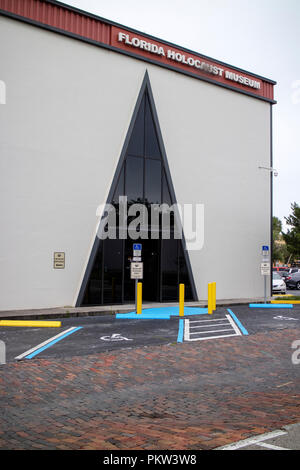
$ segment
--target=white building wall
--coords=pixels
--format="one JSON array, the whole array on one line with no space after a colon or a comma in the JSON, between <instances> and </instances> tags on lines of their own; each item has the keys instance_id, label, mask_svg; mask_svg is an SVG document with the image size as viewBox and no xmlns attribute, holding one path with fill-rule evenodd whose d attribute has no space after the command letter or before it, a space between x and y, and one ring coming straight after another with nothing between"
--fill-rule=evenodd
<instances>
[{"instance_id":1,"label":"white building wall","mask_svg":"<svg viewBox=\"0 0 300 470\"><path fill-rule=\"evenodd\" d=\"M190 257L199 298L203 299L207 298L207 282L217 281L217 295L219 299L263 297L263 280L260 272L261 248L262 244L270 244L270 173L257 167L262 166L270 166L270 104L250 97L169 72L153 73L151 70L150 78L157 109L178 203L204 203L205 218L204 225L204 246L200 252L191 252Z\"/></svg>"},{"instance_id":2,"label":"white building wall","mask_svg":"<svg viewBox=\"0 0 300 470\"><path fill-rule=\"evenodd\" d=\"M205 207L205 237L203 250L190 253L191 262L199 298L206 298L208 281L217 281L217 298L259 297L263 295L263 282L260 272L260 246L270 242L270 173L258 169L259 165L269 166L270 148L270 104L134 59L13 20L0 17L0 35L1 79L6 85L6 104L0 106L0 202L1 220L0 243L0 309L39 308L74 305L89 256L97 225L96 210L106 199L121 151L144 75L148 71L178 203L203 203ZM66 269L53 270L53 251L64 251L66 255Z\"/></svg>"}]
</instances>

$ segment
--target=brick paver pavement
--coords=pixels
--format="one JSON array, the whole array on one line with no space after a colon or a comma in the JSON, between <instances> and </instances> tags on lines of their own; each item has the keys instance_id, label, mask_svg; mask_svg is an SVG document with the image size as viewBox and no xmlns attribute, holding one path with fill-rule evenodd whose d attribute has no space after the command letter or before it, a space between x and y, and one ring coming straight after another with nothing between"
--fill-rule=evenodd
<instances>
[{"instance_id":1,"label":"brick paver pavement","mask_svg":"<svg viewBox=\"0 0 300 470\"><path fill-rule=\"evenodd\" d=\"M284 425L300 421L300 365L293 365L291 359L292 352L291 345L294 340L300 339L300 329L287 329L268 333L199 342L121 350L117 352L53 360L36 359L0 366L0 394L1 404L0 427L0 449L103 449L107 450L164 449L188 450L210 449L258 434L277 429Z\"/></svg>"}]
</instances>

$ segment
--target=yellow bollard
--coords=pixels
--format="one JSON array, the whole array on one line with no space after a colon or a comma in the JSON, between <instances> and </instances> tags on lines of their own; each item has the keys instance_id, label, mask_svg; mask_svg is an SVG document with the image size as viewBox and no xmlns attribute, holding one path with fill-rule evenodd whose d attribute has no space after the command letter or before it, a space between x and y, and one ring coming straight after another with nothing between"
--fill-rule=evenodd
<instances>
[{"instance_id":1,"label":"yellow bollard","mask_svg":"<svg viewBox=\"0 0 300 470\"><path fill-rule=\"evenodd\" d=\"M141 314L142 312L142 284L143 283L139 282L137 284L137 314Z\"/></svg>"},{"instance_id":2,"label":"yellow bollard","mask_svg":"<svg viewBox=\"0 0 300 470\"><path fill-rule=\"evenodd\" d=\"M184 302L185 290L185 286L184 284L180 284L179 287L179 316L184 316Z\"/></svg>"},{"instance_id":3,"label":"yellow bollard","mask_svg":"<svg viewBox=\"0 0 300 470\"><path fill-rule=\"evenodd\" d=\"M209 283L208 286L208 314L212 314L213 312L213 294L212 290L213 288L212 283Z\"/></svg>"},{"instance_id":4,"label":"yellow bollard","mask_svg":"<svg viewBox=\"0 0 300 470\"><path fill-rule=\"evenodd\" d=\"M216 282L211 283L213 284L213 310L216 310Z\"/></svg>"}]
</instances>

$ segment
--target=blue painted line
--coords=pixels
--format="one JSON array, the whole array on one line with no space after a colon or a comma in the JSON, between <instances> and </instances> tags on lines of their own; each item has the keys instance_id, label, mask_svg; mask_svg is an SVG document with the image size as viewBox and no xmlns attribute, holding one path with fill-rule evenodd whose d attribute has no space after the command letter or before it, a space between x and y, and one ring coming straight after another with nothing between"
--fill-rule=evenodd
<instances>
[{"instance_id":1,"label":"blue painted line","mask_svg":"<svg viewBox=\"0 0 300 470\"><path fill-rule=\"evenodd\" d=\"M244 335L248 335L249 334L245 327L242 324L233 312L229 309L227 309L227 310L239 328Z\"/></svg>"},{"instance_id":2,"label":"blue painted line","mask_svg":"<svg viewBox=\"0 0 300 470\"><path fill-rule=\"evenodd\" d=\"M27 356L25 356L25 359L30 359L34 357L46 349L52 346L58 342L59 341L65 338L75 332L82 328L83 327L78 327L73 330L68 332L64 335L63 335L40 348L35 351Z\"/></svg>"},{"instance_id":3,"label":"blue painted line","mask_svg":"<svg viewBox=\"0 0 300 470\"><path fill-rule=\"evenodd\" d=\"M183 342L184 326L184 321L185 320L181 319L179 321L179 326L177 342Z\"/></svg>"},{"instance_id":4,"label":"blue painted line","mask_svg":"<svg viewBox=\"0 0 300 470\"><path fill-rule=\"evenodd\" d=\"M293 308L293 305L291 304L249 304L249 307L252 308Z\"/></svg>"}]
</instances>

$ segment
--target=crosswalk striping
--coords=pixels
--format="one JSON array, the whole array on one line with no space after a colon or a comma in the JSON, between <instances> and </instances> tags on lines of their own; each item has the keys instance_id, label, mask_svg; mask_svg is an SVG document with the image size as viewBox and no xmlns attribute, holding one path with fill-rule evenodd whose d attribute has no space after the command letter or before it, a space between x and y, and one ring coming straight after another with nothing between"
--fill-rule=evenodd
<instances>
[{"instance_id":1,"label":"crosswalk striping","mask_svg":"<svg viewBox=\"0 0 300 470\"><path fill-rule=\"evenodd\" d=\"M230 315L225 314L225 317L214 319L196 320L184 319L184 341L200 341L210 339L215 339L227 337L238 336L242 335L242 334L237 326L234 322Z\"/></svg>"}]
</instances>

